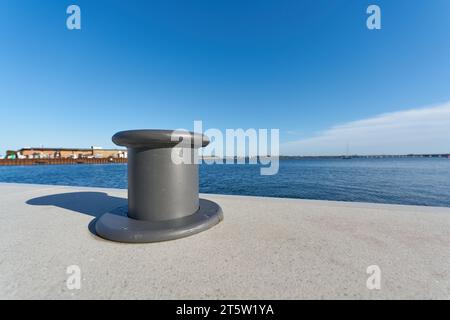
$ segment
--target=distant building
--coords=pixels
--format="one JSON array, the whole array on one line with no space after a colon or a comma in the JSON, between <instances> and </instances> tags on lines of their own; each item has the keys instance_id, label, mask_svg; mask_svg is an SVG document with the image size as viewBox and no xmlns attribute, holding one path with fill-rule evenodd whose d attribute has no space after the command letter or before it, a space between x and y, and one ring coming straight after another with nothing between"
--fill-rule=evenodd
<instances>
[{"instance_id":1,"label":"distant building","mask_svg":"<svg viewBox=\"0 0 450 320\"><path fill-rule=\"evenodd\" d=\"M15 158L20 159L61 159L68 158L72 159L93 158L127 158L127 150L123 149L104 149L96 147L89 148L23 148L15 152Z\"/></svg>"}]
</instances>

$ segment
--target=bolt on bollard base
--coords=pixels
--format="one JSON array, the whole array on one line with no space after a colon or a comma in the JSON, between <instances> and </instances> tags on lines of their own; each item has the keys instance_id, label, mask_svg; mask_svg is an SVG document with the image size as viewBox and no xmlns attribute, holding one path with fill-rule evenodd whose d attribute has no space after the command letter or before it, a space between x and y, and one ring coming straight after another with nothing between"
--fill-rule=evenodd
<instances>
[{"instance_id":1,"label":"bolt on bollard base","mask_svg":"<svg viewBox=\"0 0 450 320\"><path fill-rule=\"evenodd\" d=\"M95 227L97 234L106 239L122 242L139 243L165 241L189 236L210 228L223 220L223 212L219 205L211 201L199 198L198 164L194 162L190 163L175 163L171 157L173 147L182 152L197 152L198 148L208 145L209 141L207 137L201 134L189 132L178 132L170 130L134 130L120 132L112 137L115 144L128 147L128 208L119 208L103 215L97 220Z\"/></svg>"}]
</instances>

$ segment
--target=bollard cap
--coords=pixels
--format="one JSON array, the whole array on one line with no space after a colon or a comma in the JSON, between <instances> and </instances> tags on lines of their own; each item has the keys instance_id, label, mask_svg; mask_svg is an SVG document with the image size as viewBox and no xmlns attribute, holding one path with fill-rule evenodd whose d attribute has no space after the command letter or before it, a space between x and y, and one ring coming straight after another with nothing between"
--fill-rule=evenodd
<instances>
[{"instance_id":1,"label":"bollard cap","mask_svg":"<svg viewBox=\"0 0 450 320\"><path fill-rule=\"evenodd\" d=\"M117 133L112 137L112 141L117 145L122 146L138 148L170 148L175 146L182 142L182 146L194 148L199 148L207 146L210 142L208 137L200 133L176 130L142 129L144 130L136 130L122 131Z\"/></svg>"}]
</instances>

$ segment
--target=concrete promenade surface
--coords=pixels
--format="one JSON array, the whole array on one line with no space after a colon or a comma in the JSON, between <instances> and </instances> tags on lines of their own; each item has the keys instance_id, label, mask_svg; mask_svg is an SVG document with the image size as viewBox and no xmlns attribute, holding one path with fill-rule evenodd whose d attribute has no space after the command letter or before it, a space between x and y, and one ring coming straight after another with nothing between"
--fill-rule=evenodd
<instances>
[{"instance_id":1,"label":"concrete promenade surface","mask_svg":"<svg viewBox=\"0 0 450 320\"><path fill-rule=\"evenodd\" d=\"M225 220L208 231L186 238L168 242L145 244L124 244L107 241L92 234L92 220L107 211L126 204L126 190L110 189L9 184L0 184L0 299L40 298L59 299L281 299L409 299L450 298L450 208L422 207L236 196L200 195L221 204ZM371 265L378 265L381 270L381 290L370 290L366 288L367 268ZM68 290L66 270L72 264L81 268L81 290Z\"/></svg>"}]
</instances>

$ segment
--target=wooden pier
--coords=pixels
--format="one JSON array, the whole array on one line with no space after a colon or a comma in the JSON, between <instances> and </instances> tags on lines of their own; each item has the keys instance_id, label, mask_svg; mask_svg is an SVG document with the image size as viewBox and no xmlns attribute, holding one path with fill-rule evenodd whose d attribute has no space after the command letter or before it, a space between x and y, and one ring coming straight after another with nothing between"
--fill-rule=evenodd
<instances>
[{"instance_id":1,"label":"wooden pier","mask_svg":"<svg viewBox=\"0 0 450 320\"><path fill-rule=\"evenodd\" d=\"M55 159L0 159L0 166L19 166L42 165L63 165L86 164L110 164L127 163L127 158L80 158L76 159L68 158L57 158Z\"/></svg>"}]
</instances>

